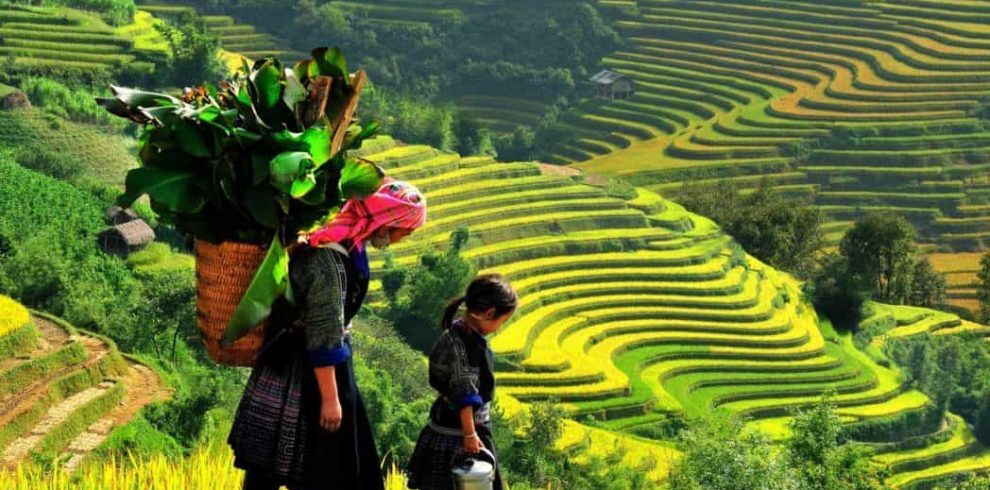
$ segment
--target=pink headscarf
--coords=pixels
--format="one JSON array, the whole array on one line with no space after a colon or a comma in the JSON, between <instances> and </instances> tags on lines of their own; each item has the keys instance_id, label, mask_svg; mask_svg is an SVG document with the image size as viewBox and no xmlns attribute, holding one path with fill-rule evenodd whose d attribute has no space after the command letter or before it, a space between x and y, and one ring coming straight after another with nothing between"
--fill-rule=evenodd
<instances>
[{"instance_id":1,"label":"pink headscarf","mask_svg":"<svg viewBox=\"0 0 990 490\"><path fill-rule=\"evenodd\" d=\"M362 200L351 199L346 202L336 217L323 227L309 236L309 245L315 247L325 243L338 243L349 238L353 244L351 248L361 251L365 240L382 227L390 227L414 230L426 223L426 199L415 186L403 181L387 179L375 193Z\"/></svg>"}]
</instances>

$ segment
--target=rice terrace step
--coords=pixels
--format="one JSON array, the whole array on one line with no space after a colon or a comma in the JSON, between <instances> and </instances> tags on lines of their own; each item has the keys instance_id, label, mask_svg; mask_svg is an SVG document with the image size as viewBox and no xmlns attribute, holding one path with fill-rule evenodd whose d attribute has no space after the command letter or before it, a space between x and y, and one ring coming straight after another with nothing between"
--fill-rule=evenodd
<instances>
[{"instance_id":1,"label":"rice terrace step","mask_svg":"<svg viewBox=\"0 0 990 490\"><path fill-rule=\"evenodd\" d=\"M55 317L39 312L29 312L8 299L0 297L5 306L4 312L12 312L24 322L20 329L5 335L11 337L21 330L34 332L37 336L16 352L6 353L0 361L0 452L0 465L9 468L26 459L31 452L54 455L65 454L64 469L71 472L118 427L130 421L141 408L150 403L168 399L172 392L155 370L128 356L122 356L111 340L77 329Z\"/></svg>"}]
</instances>

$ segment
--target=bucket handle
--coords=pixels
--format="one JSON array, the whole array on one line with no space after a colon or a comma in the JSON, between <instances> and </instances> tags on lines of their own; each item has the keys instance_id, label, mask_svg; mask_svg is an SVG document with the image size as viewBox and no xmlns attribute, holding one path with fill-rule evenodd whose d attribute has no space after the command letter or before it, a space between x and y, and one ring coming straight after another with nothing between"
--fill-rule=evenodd
<instances>
[{"instance_id":1,"label":"bucket handle","mask_svg":"<svg viewBox=\"0 0 990 490\"><path fill-rule=\"evenodd\" d=\"M478 456L482 456L481 460L487 460L493 467L497 467L497 460L494 454L487 447L482 447L478 453L469 453L462 448L458 448L451 460L451 467L459 466L467 460L479 460Z\"/></svg>"}]
</instances>

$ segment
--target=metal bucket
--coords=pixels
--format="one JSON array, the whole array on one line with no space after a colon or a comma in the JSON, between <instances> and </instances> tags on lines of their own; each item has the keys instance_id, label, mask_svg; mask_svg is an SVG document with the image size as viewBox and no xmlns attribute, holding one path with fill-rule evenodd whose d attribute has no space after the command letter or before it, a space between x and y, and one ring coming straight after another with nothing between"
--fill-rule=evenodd
<instances>
[{"instance_id":1,"label":"metal bucket","mask_svg":"<svg viewBox=\"0 0 990 490\"><path fill-rule=\"evenodd\" d=\"M495 477L496 460L493 454L486 448L482 448L480 453L472 454L461 451L455 454L451 462L451 472L456 490L492 490Z\"/></svg>"}]
</instances>

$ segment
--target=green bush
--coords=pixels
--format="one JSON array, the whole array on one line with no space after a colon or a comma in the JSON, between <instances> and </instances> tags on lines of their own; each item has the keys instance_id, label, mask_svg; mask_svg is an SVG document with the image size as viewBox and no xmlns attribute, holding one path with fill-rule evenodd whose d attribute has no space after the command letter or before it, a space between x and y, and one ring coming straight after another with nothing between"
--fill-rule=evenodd
<instances>
[{"instance_id":1,"label":"green bush","mask_svg":"<svg viewBox=\"0 0 990 490\"><path fill-rule=\"evenodd\" d=\"M797 488L795 479L781 457L777 456L769 439L761 433L744 430L741 424L726 417L716 417L692 422L688 429L682 432L679 439L683 454L671 469L670 484L672 490L700 490L704 489L737 490L758 488L768 490L791 490Z\"/></svg>"},{"instance_id":2,"label":"green bush","mask_svg":"<svg viewBox=\"0 0 990 490\"><path fill-rule=\"evenodd\" d=\"M503 479L512 483L512 489L529 490L547 488L563 488L578 490L636 490L654 488L646 476L650 468L634 468L622 463L626 453L618 446L607 452L607 456L590 456L581 465L571 461L571 450L562 451L554 449L562 434L563 422L562 409L552 402L542 401L530 405L523 415L510 419L505 419L499 407L495 406L492 411L493 419L494 445L498 448Z\"/></svg>"},{"instance_id":3,"label":"green bush","mask_svg":"<svg viewBox=\"0 0 990 490\"><path fill-rule=\"evenodd\" d=\"M358 111L359 116L367 120L377 120L382 122L384 131L399 140L424 144L445 150L465 147L470 151L472 144L477 147L481 145L481 141L473 142L471 138L480 138L477 133L464 135L466 141L460 142L455 134L455 123L458 119L456 108L451 104L440 105L423 98L403 96L382 87L370 85L364 89ZM467 128L456 128L461 131L467 131Z\"/></svg>"},{"instance_id":4,"label":"green bush","mask_svg":"<svg viewBox=\"0 0 990 490\"><path fill-rule=\"evenodd\" d=\"M424 421L424 414L428 413L436 394L424 381L428 378L427 365L423 360L422 355L405 343L392 326L382 320L362 315L355 329L354 345L355 349L355 373L374 430L379 452L400 464L405 464L409 459Z\"/></svg>"},{"instance_id":5,"label":"green bush","mask_svg":"<svg viewBox=\"0 0 990 490\"><path fill-rule=\"evenodd\" d=\"M420 257L419 265L407 268L397 268L388 260L383 284L385 294L391 300L381 315L391 322L412 347L427 352L435 340L446 303L451 298L462 295L470 280L475 276L475 266L460 254L470 235L466 228L461 228L451 234L449 249L445 253L428 252Z\"/></svg>"},{"instance_id":6,"label":"green bush","mask_svg":"<svg viewBox=\"0 0 990 490\"><path fill-rule=\"evenodd\" d=\"M887 343L886 353L908 372L910 381L920 390L931 398L936 406L943 411L948 410L961 416L972 425L974 434L984 444L990 443L990 344L967 336L936 336L927 335L914 338L898 338Z\"/></svg>"}]
</instances>

